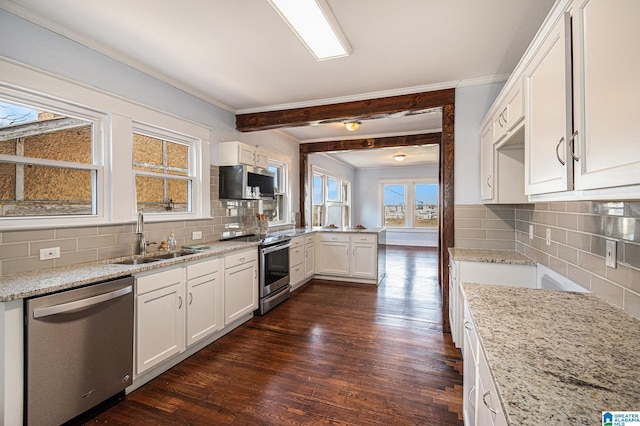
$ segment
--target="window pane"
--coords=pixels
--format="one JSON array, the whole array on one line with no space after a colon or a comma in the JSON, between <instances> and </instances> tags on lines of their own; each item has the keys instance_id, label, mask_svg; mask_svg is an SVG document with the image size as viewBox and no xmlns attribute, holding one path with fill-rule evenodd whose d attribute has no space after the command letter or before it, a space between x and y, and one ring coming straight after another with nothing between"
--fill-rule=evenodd
<instances>
[{"instance_id":1,"label":"window pane","mask_svg":"<svg viewBox=\"0 0 640 426\"><path fill-rule=\"evenodd\" d=\"M416 184L415 187L415 201L416 199L414 225L416 227L438 227L438 184Z\"/></svg>"},{"instance_id":2,"label":"window pane","mask_svg":"<svg viewBox=\"0 0 640 426\"><path fill-rule=\"evenodd\" d=\"M405 185L383 185L383 195L384 199L383 203L384 207L384 222L385 226L406 226L405 208L406 206L406 190Z\"/></svg>"},{"instance_id":3,"label":"window pane","mask_svg":"<svg viewBox=\"0 0 640 426\"><path fill-rule=\"evenodd\" d=\"M133 134L133 167L135 170L152 171L159 173L188 176L188 146L183 144L177 143L139 134Z\"/></svg>"},{"instance_id":4,"label":"window pane","mask_svg":"<svg viewBox=\"0 0 640 426\"><path fill-rule=\"evenodd\" d=\"M84 120L73 118L47 111L18 105L0 100L0 153L19 156L89 164L93 164L92 151L92 123Z\"/></svg>"},{"instance_id":5,"label":"window pane","mask_svg":"<svg viewBox=\"0 0 640 426\"><path fill-rule=\"evenodd\" d=\"M324 214L324 205L314 205L313 208L313 217L312 226L323 226Z\"/></svg>"},{"instance_id":6,"label":"window pane","mask_svg":"<svg viewBox=\"0 0 640 426\"><path fill-rule=\"evenodd\" d=\"M137 210L142 212L163 213L167 213L176 212L181 213L191 211L189 200L190 180L169 179L145 176L136 176L136 188Z\"/></svg>"},{"instance_id":7,"label":"window pane","mask_svg":"<svg viewBox=\"0 0 640 426\"><path fill-rule=\"evenodd\" d=\"M327 180L327 201L340 201L339 182L340 181L334 178L328 177Z\"/></svg>"},{"instance_id":8,"label":"window pane","mask_svg":"<svg viewBox=\"0 0 640 426\"><path fill-rule=\"evenodd\" d=\"M0 197L2 216L18 217L23 216L52 216L75 215L89 215L94 214L92 201L95 195L94 185L96 172L92 170L81 170L25 164L0 163Z\"/></svg>"},{"instance_id":9,"label":"window pane","mask_svg":"<svg viewBox=\"0 0 640 426\"><path fill-rule=\"evenodd\" d=\"M313 175L313 205L323 205L323 180L322 176L318 175Z\"/></svg>"}]
</instances>

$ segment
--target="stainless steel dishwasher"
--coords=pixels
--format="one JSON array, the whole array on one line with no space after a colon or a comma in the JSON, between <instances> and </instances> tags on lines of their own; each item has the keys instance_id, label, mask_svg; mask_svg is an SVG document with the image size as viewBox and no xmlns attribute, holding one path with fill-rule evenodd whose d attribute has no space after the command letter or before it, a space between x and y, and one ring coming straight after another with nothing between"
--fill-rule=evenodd
<instances>
[{"instance_id":1,"label":"stainless steel dishwasher","mask_svg":"<svg viewBox=\"0 0 640 426\"><path fill-rule=\"evenodd\" d=\"M133 277L124 278L25 300L25 425L51 425L64 423L118 393L131 384L133 361L133 324L134 318Z\"/></svg>"}]
</instances>

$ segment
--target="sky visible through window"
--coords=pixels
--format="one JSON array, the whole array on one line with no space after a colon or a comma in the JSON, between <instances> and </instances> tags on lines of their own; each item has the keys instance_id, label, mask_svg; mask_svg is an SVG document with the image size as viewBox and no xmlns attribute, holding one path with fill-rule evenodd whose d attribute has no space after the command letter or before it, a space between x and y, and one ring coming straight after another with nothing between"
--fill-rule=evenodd
<instances>
[{"instance_id":1,"label":"sky visible through window","mask_svg":"<svg viewBox=\"0 0 640 426\"><path fill-rule=\"evenodd\" d=\"M438 184L418 184L416 187L416 204L438 205ZM384 205L405 205L405 194L404 185L384 185Z\"/></svg>"},{"instance_id":2,"label":"sky visible through window","mask_svg":"<svg viewBox=\"0 0 640 426\"><path fill-rule=\"evenodd\" d=\"M30 122L31 121L37 121L38 117L38 111L33 109L9 103L3 100L0 100L0 127L8 126L13 124Z\"/></svg>"}]
</instances>

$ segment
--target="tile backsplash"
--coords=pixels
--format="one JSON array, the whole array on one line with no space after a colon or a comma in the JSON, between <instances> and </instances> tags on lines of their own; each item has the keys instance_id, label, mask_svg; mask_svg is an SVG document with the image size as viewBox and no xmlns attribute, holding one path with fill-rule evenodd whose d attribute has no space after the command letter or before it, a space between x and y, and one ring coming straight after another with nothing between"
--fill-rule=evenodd
<instances>
[{"instance_id":1,"label":"tile backsplash","mask_svg":"<svg viewBox=\"0 0 640 426\"><path fill-rule=\"evenodd\" d=\"M455 205L455 247L478 248L515 249L583 286L640 318L640 201L620 202L599 202L581 201L577 202L557 202L515 205ZM616 240L617 252L617 268L612 268L605 266L606 240ZM545 244L547 228L551 237L550 245ZM529 226L533 226L533 239L529 238ZM496 232L500 230L511 230L512 240L507 232Z\"/></svg>"},{"instance_id":2,"label":"tile backsplash","mask_svg":"<svg viewBox=\"0 0 640 426\"><path fill-rule=\"evenodd\" d=\"M128 256L134 254L136 238L135 233L135 223L71 228L49 228L0 232L0 275L40 270L92 261L106 260L111 258ZM159 242L167 239L169 233L173 231L177 240L178 246L217 241L227 232L246 231L250 232L258 228L255 215L258 211L258 201L220 201L218 187L218 166L211 166L210 177L211 215L213 219L157 222L144 224L148 240ZM39 261L39 249L51 247L61 247L61 257L57 259ZM203 235L203 239L191 240L194 231L200 231ZM154 250L156 246L150 246L150 250Z\"/></svg>"}]
</instances>

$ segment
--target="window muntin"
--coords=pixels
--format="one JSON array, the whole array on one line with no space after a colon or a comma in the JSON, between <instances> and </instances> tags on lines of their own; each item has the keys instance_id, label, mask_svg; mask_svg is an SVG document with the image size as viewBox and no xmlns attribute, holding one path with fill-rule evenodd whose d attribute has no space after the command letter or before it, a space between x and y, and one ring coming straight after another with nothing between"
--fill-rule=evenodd
<instances>
[{"instance_id":1,"label":"window muntin","mask_svg":"<svg viewBox=\"0 0 640 426\"><path fill-rule=\"evenodd\" d=\"M133 168L135 176L136 196L136 208L138 212L171 214L172 213L191 213L193 209L192 202L194 178L192 162L192 156L193 144L179 136L160 129L142 129L134 127L133 140Z\"/></svg>"},{"instance_id":2,"label":"window muntin","mask_svg":"<svg viewBox=\"0 0 640 426\"><path fill-rule=\"evenodd\" d=\"M24 218L37 217L94 216L98 214L99 183L102 179L102 166L98 163L97 146L101 146L99 127L101 117L94 114L86 114L71 105L61 104L59 109L54 106L49 106L41 99L36 99L32 102L22 102L11 99L0 99L0 188L0 217ZM63 112L66 108L78 113Z\"/></svg>"}]
</instances>

